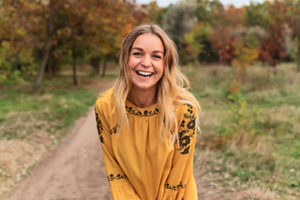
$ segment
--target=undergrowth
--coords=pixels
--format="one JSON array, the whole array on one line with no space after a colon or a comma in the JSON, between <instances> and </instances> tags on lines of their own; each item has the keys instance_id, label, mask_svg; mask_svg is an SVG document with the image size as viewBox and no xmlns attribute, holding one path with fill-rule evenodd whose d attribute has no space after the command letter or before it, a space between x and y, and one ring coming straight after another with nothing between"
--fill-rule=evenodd
<instances>
[{"instance_id":1,"label":"undergrowth","mask_svg":"<svg viewBox=\"0 0 300 200\"><path fill-rule=\"evenodd\" d=\"M295 199L300 198L300 155L299 151L300 143L299 121L300 117L300 74L295 73L294 65L280 65L275 73L267 67L250 67L243 78L237 77L232 68L217 66L199 67L197 74L187 67L184 69L192 83L192 91L199 100L203 111L200 119L202 131L198 138L197 148L199 157L205 152L210 155L195 166L207 166L208 173L214 174L210 179L225 188L246 191L255 188L263 188L267 191L272 191L282 199Z\"/></svg>"}]
</instances>

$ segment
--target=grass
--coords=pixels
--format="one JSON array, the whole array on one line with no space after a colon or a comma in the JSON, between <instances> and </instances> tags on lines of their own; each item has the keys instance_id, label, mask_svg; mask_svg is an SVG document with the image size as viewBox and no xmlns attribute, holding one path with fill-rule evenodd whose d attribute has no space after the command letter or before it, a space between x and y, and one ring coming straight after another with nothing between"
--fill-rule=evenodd
<instances>
[{"instance_id":1,"label":"grass","mask_svg":"<svg viewBox=\"0 0 300 200\"><path fill-rule=\"evenodd\" d=\"M72 72L70 67L66 66L56 77L52 77L45 78L38 93L34 94L31 91L32 83L34 77L25 77L23 82L16 84L2 85L0 97L0 193L0 197L14 187L16 183L26 177L30 170L38 161L43 153L54 147L58 143L74 124L77 119L84 115L87 111L94 103L98 94L109 83L116 78L117 70L113 68L107 70L107 74L105 78L95 75L89 66L80 66L78 73L79 86L74 86L72 82Z\"/></svg>"},{"instance_id":2,"label":"grass","mask_svg":"<svg viewBox=\"0 0 300 200\"><path fill-rule=\"evenodd\" d=\"M283 64L275 71L265 66L253 66L249 68L246 75L237 74L232 68L221 66L202 66L184 67L183 70L191 81L194 95L198 98L203 109L200 121L202 133L197 138L197 149L195 167L199 170L204 171L199 178L204 179L214 187L222 188L223 193L244 193L243 197L232 199L299 199L300 195L300 94L300 74L295 73L296 69L293 64ZM94 76L88 67L82 67L78 73L79 86L72 86L71 71L67 69L63 70L57 77L45 79L38 94L31 94L32 77L26 78L24 82L16 85L2 86L0 96L0 195L20 181L20 177L26 176L26 171L38 161L38 157L43 151L39 144L49 148L60 141L64 135L79 117L83 115L94 102L99 91L106 83L112 81L116 76L116 71L110 69L105 79ZM23 150L9 155L10 162L3 160L3 153L14 152L18 149ZM14 165L10 164L12 160L24 163ZM1 153L1 145L5 151ZM24 165L29 166L25 170ZM25 157L23 152L27 152Z\"/></svg>"},{"instance_id":3,"label":"grass","mask_svg":"<svg viewBox=\"0 0 300 200\"><path fill-rule=\"evenodd\" d=\"M237 74L231 67L215 66L197 66L197 73L190 67L182 68L191 81L194 95L198 98L203 109L201 117L202 132L198 138L198 156L206 155L205 159L200 159L196 166L203 167L207 170L207 174L214 174L209 180L228 190L234 189L241 191L249 191L256 188L263 188L276 194L271 199L300 199L300 155L299 151L300 145L300 74L296 72L296 67L292 64L279 65L276 71L266 66L253 66L249 67L246 74ZM267 197L263 197L258 199L270 199ZM257 199L253 195L250 199Z\"/></svg>"},{"instance_id":4,"label":"grass","mask_svg":"<svg viewBox=\"0 0 300 200\"><path fill-rule=\"evenodd\" d=\"M31 82L24 81L22 84L5 86L2 88L3 94L0 100L0 124L1 130L0 139L4 139L8 140L13 139L23 139L29 134L19 134L23 128L21 127L16 127L16 121L29 122L33 120L44 121L49 124L50 128L48 126L47 132L51 134L60 130L64 132L81 116L86 112L88 107L94 103L102 84L111 81L115 76L116 72L112 70L108 71L108 76L101 80L101 78L91 74L91 70L85 68L81 71L79 71L79 86L73 86L71 78L71 71L65 70L61 72L61 74L54 78L44 80L39 93L33 94L31 91ZM14 129L7 130L6 126ZM28 78L27 80L32 81L32 77Z\"/></svg>"}]
</instances>

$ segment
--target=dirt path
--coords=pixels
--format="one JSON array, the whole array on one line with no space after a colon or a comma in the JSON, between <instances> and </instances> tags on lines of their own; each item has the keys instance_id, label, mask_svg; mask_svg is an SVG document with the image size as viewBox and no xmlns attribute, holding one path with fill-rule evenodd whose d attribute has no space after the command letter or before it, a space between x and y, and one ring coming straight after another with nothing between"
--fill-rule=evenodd
<instances>
[{"instance_id":1,"label":"dirt path","mask_svg":"<svg viewBox=\"0 0 300 200\"><path fill-rule=\"evenodd\" d=\"M16 189L9 200L107 200L111 199L109 188L105 173L105 168L101 153L101 149L96 130L94 111L92 107L86 116L78 120L72 131L63 139L61 144L53 151L47 155L39 165L34 170L30 177L22 182Z\"/></svg>"}]
</instances>

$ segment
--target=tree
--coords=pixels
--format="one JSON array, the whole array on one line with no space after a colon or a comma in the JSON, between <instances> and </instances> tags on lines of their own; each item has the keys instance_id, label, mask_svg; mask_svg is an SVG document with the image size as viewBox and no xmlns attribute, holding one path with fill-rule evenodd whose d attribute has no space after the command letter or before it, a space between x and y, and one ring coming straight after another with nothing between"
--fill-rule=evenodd
<instances>
[{"instance_id":1,"label":"tree","mask_svg":"<svg viewBox=\"0 0 300 200\"><path fill-rule=\"evenodd\" d=\"M8 1L0 1L0 30L1 28L0 37L0 82L7 81L11 81L22 80L22 73L30 74L34 72L35 68L35 61L33 57L33 50L30 44L30 40L27 36L27 33L19 19L21 18L20 13L18 13L18 8L22 5L22 1L16 1L12 2Z\"/></svg>"},{"instance_id":2,"label":"tree","mask_svg":"<svg viewBox=\"0 0 300 200\"><path fill-rule=\"evenodd\" d=\"M220 0L197 0L197 4L195 12L195 16L196 16L199 22L206 22L211 24L215 19L216 21L217 13L221 10L223 10L223 5L218 1Z\"/></svg>"},{"instance_id":3,"label":"tree","mask_svg":"<svg viewBox=\"0 0 300 200\"><path fill-rule=\"evenodd\" d=\"M218 50L219 60L222 64L231 65L233 61L237 55L236 46L236 40L234 34L235 31L241 29L244 25L243 16L244 18L245 8L236 8L233 6L228 6L225 10L220 8L219 12L215 12L214 20L212 22L212 27L214 27L212 33L210 37L213 43Z\"/></svg>"},{"instance_id":4,"label":"tree","mask_svg":"<svg viewBox=\"0 0 300 200\"><path fill-rule=\"evenodd\" d=\"M43 56L40 64L38 70L33 87L33 92L37 92L42 81L46 66L47 66L52 49L56 41L55 34L58 28L54 25L55 19L55 13L56 9L60 6L58 1L51 1L49 2L44 2L32 3L24 4L23 9L25 13L25 19L30 19L30 26L26 26L27 30L32 38L32 40L36 42L34 45L41 49ZM34 20L35 17L37 17L41 20L40 23Z\"/></svg>"},{"instance_id":5,"label":"tree","mask_svg":"<svg viewBox=\"0 0 300 200\"><path fill-rule=\"evenodd\" d=\"M269 27L272 16L271 16L269 11L270 9L270 3L266 2L260 3L256 3L250 2L252 3L248 6L246 6L245 21L245 25L249 27L253 27L257 26L265 28Z\"/></svg>"},{"instance_id":6,"label":"tree","mask_svg":"<svg viewBox=\"0 0 300 200\"><path fill-rule=\"evenodd\" d=\"M287 19L289 26L289 27L292 31L292 35L295 42L295 57L297 65L297 72L300 72L300 11L299 0L286 0L284 2L287 7L287 11L286 16L287 14Z\"/></svg>"},{"instance_id":7,"label":"tree","mask_svg":"<svg viewBox=\"0 0 300 200\"><path fill-rule=\"evenodd\" d=\"M199 60L197 61L204 62L212 62L218 59L218 55L216 50L213 46L213 44L211 40L210 41L210 36L212 32L212 29L208 23L202 23L200 22L192 28L192 30L184 35L184 41L186 45L185 48L185 53L188 57L188 61Z\"/></svg>"},{"instance_id":8,"label":"tree","mask_svg":"<svg viewBox=\"0 0 300 200\"><path fill-rule=\"evenodd\" d=\"M157 24L159 23L160 17L162 13L163 9L159 7L156 1L153 1L149 3L147 7L148 15L149 20L152 22L156 23Z\"/></svg>"},{"instance_id":9,"label":"tree","mask_svg":"<svg viewBox=\"0 0 300 200\"><path fill-rule=\"evenodd\" d=\"M285 42L284 38L285 34L286 10L286 7L279 1L275 0L270 6L269 11L269 15L272 16L268 30L268 35L262 43L261 46L259 56L262 61L269 61L274 68L279 63L281 59L285 58L287 54L285 50Z\"/></svg>"},{"instance_id":10,"label":"tree","mask_svg":"<svg viewBox=\"0 0 300 200\"><path fill-rule=\"evenodd\" d=\"M162 23L163 27L170 35L174 41L177 45L179 44L181 39L183 38L184 34L191 30L192 27L197 23L197 19L194 14L195 12L196 5L196 1L194 0L188 0L186 1L182 0L175 4L176 5L171 5L167 10L163 18L163 22Z\"/></svg>"}]
</instances>

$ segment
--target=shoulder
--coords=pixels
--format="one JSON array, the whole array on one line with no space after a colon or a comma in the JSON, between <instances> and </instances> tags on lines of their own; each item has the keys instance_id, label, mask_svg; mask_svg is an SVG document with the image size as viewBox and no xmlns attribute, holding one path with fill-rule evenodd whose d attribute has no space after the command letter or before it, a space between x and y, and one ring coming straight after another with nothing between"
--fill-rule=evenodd
<instances>
[{"instance_id":1,"label":"shoulder","mask_svg":"<svg viewBox=\"0 0 300 200\"><path fill-rule=\"evenodd\" d=\"M95 106L96 111L101 112L111 112L114 107L114 101L113 88L111 88L99 94L96 101Z\"/></svg>"},{"instance_id":2,"label":"shoulder","mask_svg":"<svg viewBox=\"0 0 300 200\"><path fill-rule=\"evenodd\" d=\"M179 105L176 109L176 113L177 119L190 118L196 118L197 114L196 112L197 112L194 106L190 104L183 104Z\"/></svg>"}]
</instances>

